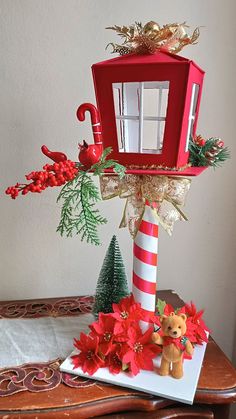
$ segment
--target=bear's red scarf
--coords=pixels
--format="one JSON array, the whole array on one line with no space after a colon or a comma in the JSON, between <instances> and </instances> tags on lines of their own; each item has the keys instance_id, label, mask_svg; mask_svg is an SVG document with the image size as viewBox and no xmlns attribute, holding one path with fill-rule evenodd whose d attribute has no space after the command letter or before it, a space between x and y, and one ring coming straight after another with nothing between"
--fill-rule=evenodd
<instances>
[{"instance_id":1,"label":"bear's red scarf","mask_svg":"<svg viewBox=\"0 0 236 419\"><path fill-rule=\"evenodd\" d=\"M178 337L180 338L175 338L167 336L163 336L163 346L167 346L171 344L173 344L182 351L184 351L185 350L186 338L182 336Z\"/></svg>"}]
</instances>

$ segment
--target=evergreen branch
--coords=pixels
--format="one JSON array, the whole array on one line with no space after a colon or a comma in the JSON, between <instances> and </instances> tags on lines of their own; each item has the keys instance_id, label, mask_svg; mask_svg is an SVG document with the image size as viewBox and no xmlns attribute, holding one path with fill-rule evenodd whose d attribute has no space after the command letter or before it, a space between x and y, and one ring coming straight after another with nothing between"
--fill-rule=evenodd
<instances>
[{"instance_id":1,"label":"evergreen branch","mask_svg":"<svg viewBox=\"0 0 236 419\"><path fill-rule=\"evenodd\" d=\"M79 219L80 231L82 234L82 239L86 238L87 242L92 244L99 245L100 243L97 231L97 226L100 224L106 224L107 220L98 214L98 210L93 209L94 205L94 201L97 202L100 198L96 187L93 182L85 171L82 176L86 180L83 182L82 180L80 187L80 201L82 209Z\"/></svg>"},{"instance_id":2,"label":"evergreen branch","mask_svg":"<svg viewBox=\"0 0 236 419\"><path fill-rule=\"evenodd\" d=\"M74 180L64 185L58 197L57 201L63 200L60 223L57 228L61 235L65 235L70 238L73 234L73 233L81 235L81 240L86 239L87 242L92 244L99 245L100 242L97 230L98 226L107 222L105 218L100 215L98 210L94 208L95 203L100 200L99 192L92 180L86 172L80 171Z\"/></svg>"},{"instance_id":3,"label":"evergreen branch","mask_svg":"<svg viewBox=\"0 0 236 419\"><path fill-rule=\"evenodd\" d=\"M113 148L109 147L104 150L100 160L99 162L93 165L91 169L94 171L94 175L98 175L99 176L103 174L105 169L107 169L112 168L117 175L121 178L123 178L125 174L126 169L123 165L119 164L116 160L112 159L107 159L107 156L112 153L112 149Z\"/></svg>"},{"instance_id":4,"label":"evergreen branch","mask_svg":"<svg viewBox=\"0 0 236 419\"><path fill-rule=\"evenodd\" d=\"M230 153L228 148L224 147L224 143L218 138L210 138L206 140L199 136L195 138L190 138L189 147L190 156L189 157L189 162L194 166L211 166L215 168L221 166L226 159L230 158Z\"/></svg>"},{"instance_id":5,"label":"evergreen branch","mask_svg":"<svg viewBox=\"0 0 236 419\"><path fill-rule=\"evenodd\" d=\"M75 178L64 185L57 199L57 202L62 201L61 216L57 231L63 236L72 237L73 233L80 235L82 241L85 240L89 243L99 245L100 243L97 229L99 225L105 224L107 222L106 218L102 217L94 205L101 199L98 189L91 178L88 172L91 170L94 174L99 176L103 174L105 169L112 168L117 173L119 177L123 177L125 173L125 167L121 165L113 159L107 159L107 156L112 152L112 148L110 147L104 150L99 162L94 165L87 171L80 170Z\"/></svg>"}]
</instances>

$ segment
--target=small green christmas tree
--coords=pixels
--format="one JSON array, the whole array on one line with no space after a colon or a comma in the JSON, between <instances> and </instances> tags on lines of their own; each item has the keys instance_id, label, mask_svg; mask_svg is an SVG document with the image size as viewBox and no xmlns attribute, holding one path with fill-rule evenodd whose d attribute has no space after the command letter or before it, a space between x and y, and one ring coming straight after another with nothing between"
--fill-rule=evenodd
<instances>
[{"instance_id":1,"label":"small green christmas tree","mask_svg":"<svg viewBox=\"0 0 236 419\"><path fill-rule=\"evenodd\" d=\"M95 301L93 310L93 314L97 317L99 312L107 313L112 312L112 303L118 303L121 299L129 294L128 284L123 261L118 242L115 234L112 238L105 257L100 273L97 284L96 290Z\"/></svg>"}]
</instances>

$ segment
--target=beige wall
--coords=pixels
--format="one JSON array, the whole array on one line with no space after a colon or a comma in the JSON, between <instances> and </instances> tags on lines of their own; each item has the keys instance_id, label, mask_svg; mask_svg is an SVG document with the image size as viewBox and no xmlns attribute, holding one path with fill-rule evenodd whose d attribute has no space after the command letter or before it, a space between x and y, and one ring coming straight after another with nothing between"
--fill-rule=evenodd
<instances>
[{"instance_id":1,"label":"beige wall","mask_svg":"<svg viewBox=\"0 0 236 419\"><path fill-rule=\"evenodd\" d=\"M55 204L57 190L49 190L40 195L21 197L14 202L2 194L6 186L22 179L24 174L42 166L46 162L40 152L40 145L47 144L49 148L65 151L71 159L77 159L77 141L84 139L92 140L89 123L79 125L75 117L75 111L78 105L85 101L95 102L90 67L92 63L111 57L104 46L116 36L103 28L112 24L128 24L136 20L144 22L153 19L163 23L186 20L191 27L202 26L200 41L196 47L187 47L183 54L196 60L206 71L205 87L202 102L198 132L206 136L221 136L231 149L232 159L221 169L215 171L210 169L193 181L186 208L190 221L176 225L173 237L169 238L165 232L160 233L160 257L159 288L173 288L187 301L193 299L199 308L204 307L206 311L205 317L214 337L231 358L233 351L235 320L235 249L236 233L235 210L235 93L235 1L205 0L152 1L122 0L118 1L96 0L1 0L1 27L4 53L1 57L1 151L0 155L1 161L1 278L0 299L9 299L73 295L93 293L106 248L112 235L117 233L129 276L132 265L132 243L127 231L119 231L118 227L124 202L115 200L101 204L102 211L109 219L108 225L101 230L103 246L95 248L83 243L77 238L63 239L55 232L59 217L59 207Z\"/></svg>"}]
</instances>

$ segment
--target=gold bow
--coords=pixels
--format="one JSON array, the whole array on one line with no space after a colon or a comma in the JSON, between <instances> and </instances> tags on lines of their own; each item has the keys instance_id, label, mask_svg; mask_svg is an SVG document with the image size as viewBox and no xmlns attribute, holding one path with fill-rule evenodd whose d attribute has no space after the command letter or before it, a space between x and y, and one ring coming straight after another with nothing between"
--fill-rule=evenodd
<instances>
[{"instance_id":1,"label":"gold bow","mask_svg":"<svg viewBox=\"0 0 236 419\"><path fill-rule=\"evenodd\" d=\"M114 175L104 175L100 177L100 186L102 198L104 200L110 199L115 197L126 198L126 202L120 227L128 227L131 235L135 237L145 209L145 202L147 201L152 205L154 202L156 208L153 209L159 222L167 232L171 236L175 221L184 219L187 220L187 218L180 208L185 202L186 195L190 188L191 180L180 177L155 176L147 175L134 175L130 174L121 179Z\"/></svg>"}]
</instances>

